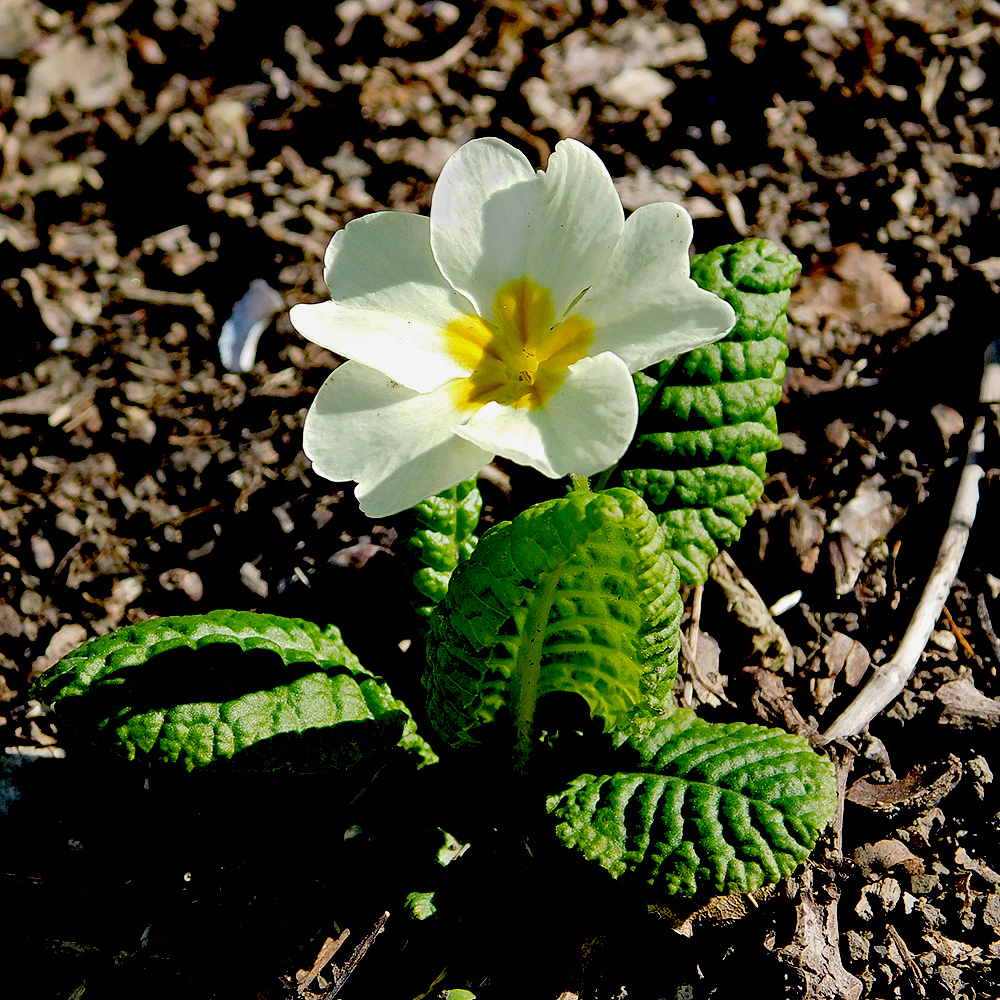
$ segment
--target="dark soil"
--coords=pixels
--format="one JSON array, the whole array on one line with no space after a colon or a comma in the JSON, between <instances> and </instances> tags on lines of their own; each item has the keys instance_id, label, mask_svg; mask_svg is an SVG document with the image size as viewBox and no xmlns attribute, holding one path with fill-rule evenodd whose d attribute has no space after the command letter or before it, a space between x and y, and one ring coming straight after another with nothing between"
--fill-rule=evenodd
<instances>
[{"instance_id":1,"label":"dark soil","mask_svg":"<svg viewBox=\"0 0 1000 1000\"><path fill-rule=\"evenodd\" d=\"M343 781L176 778L95 759L30 692L30 682L83 639L147 618L233 606L337 623L355 654L412 705L419 705L420 641L398 548L404 521L374 525L359 513L349 486L318 480L301 451L301 425L313 395L337 360L295 333L284 310L270 317L251 372L228 373L218 359L219 330L254 279L264 279L289 304L323 299L322 254L332 234L353 217L381 209L424 211L445 157L473 136L500 135L541 165L559 138L578 137L602 155L629 210L654 200L678 200L695 216L696 250L763 235L798 255L805 275L792 302L789 371L780 417L786 450L772 457L765 499L730 555L769 605L798 589L802 600L778 617L795 659L779 677L804 723L824 730L864 682L850 664L892 656L933 565L961 471L996 309L1000 146L1000 4L944 0L730 2L411 3L298 4L287 11L231 0L81 3L61 12L33 0L0 0L0 329L0 684L3 977L12 997L302 997L294 975L311 968L325 940L350 929L338 966L390 915L337 996L419 998L465 988L481 998L696 998L740 996L751 982L760 996L996 998L1000 947L1000 809L994 789L998 579L996 427L989 412L980 513L945 612L906 693L860 736L832 747L846 790L844 813L805 868L765 899L697 909L631 892L548 849L543 817L514 815L501 780L473 759L415 775L399 763ZM686 600L701 607L698 665L682 664L681 698L712 719L750 719L774 704L760 694L760 657L713 582ZM552 483L511 467L484 484L486 527L552 491ZM468 854L443 870L433 862L438 826L473 841ZM405 916L406 893L439 885L437 917L420 923ZM960 680L984 695L971 714L948 708Z\"/></svg>"}]
</instances>

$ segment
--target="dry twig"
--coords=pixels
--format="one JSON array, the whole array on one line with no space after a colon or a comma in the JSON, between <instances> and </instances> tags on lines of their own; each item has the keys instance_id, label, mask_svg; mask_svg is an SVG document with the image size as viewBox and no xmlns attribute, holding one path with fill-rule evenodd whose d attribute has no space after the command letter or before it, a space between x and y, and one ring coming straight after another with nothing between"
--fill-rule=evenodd
<instances>
[{"instance_id":1,"label":"dry twig","mask_svg":"<svg viewBox=\"0 0 1000 1000\"><path fill-rule=\"evenodd\" d=\"M985 594L980 593L977 600L977 610L981 626L989 642L996 660L1000 662L1000 639L995 632L986 602Z\"/></svg>"},{"instance_id":2,"label":"dry twig","mask_svg":"<svg viewBox=\"0 0 1000 1000\"><path fill-rule=\"evenodd\" d=\"M297 974L298 992L304 994L323 969L331 960L346 940L350 933L350 929L345 929L336 939L327 937L311 969L307 970L302 970Z\"/></svg>"},{"instance_id":3,"label":"dry twig","mask_svg":"<svg viewBox=\"0 0 1000 1000\"><path fill-rule=\"evenodd\" d=\"M985 446L985 412L980 412L973 427L966 460L953 506L949 524L939 550L938 557L917 608L895 655L878 669L855 699L834 721L822 736L824 742L857 734L903 691L925 648L940 616L963 556L978 506L980 480L985 473L978 460ZM979 399L981 408L1000 405L1000 342L995 341L987 351Z\"/></svg>"},{"instance_id":4,"label":"dry twig","mask_svg":"<svg viewBox=\"0 0 1000 1000\"><path fill-rule=\"evenodd\" d=\"M341 990L376 938L383 932L390 913L386 910L376 922L373 931L363 939L355 949L345 965L334 973L334 980L329 988L319 996L324 1000L332 1000L338 996Z\"/></svg>"}]
</instances>

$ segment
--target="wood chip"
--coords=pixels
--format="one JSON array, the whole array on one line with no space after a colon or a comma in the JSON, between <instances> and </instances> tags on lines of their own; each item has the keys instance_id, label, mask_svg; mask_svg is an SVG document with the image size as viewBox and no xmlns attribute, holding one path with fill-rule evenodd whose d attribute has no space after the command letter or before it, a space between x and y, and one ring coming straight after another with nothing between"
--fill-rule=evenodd
<instances>
[{"instance_id":1,"label":"wood chip","mask_svg":"<svg viewBox=\"0 0 1000 1000\"><path fill-rule=\"evenodd\" d=\"M961 761L952 754L946 760L933 765L915 766L904 778L880 785L866 777L859 779L847 791L847 799L853 803L876 811L895 812L903 808L917 808L924 809L934 806L958 784L963 772Z\"/></svg>"},{"instance_id":2,"label":"wood chip","mask_svg":"<svg viewBox=\"0 0 1000 1000\"><path fill-rule=\"evenodd\" d=\"M944 683L937 691L935 696L944 706L939 722L964 729L978 727L993 728L1000 720L1000 701L988 697L978 690L972 681L964 679Z\"/></svg>"}]
</instances>

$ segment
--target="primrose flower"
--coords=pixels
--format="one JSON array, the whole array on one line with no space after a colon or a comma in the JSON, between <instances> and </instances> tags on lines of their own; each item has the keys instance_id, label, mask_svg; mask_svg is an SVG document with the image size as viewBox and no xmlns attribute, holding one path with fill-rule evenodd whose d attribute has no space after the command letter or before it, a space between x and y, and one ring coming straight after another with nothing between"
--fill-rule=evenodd
<instances>
[{"instance_id":1,"label":"primrose flower","mask_svg":"<svg viewBox=\"0 0 1000 1000\"><path fill-rule=\"evenodd\" d=\"M630 373L722 337L735 323L730 306L689 279L690 215L670 202L638 208L627 220L609 173L595 154L573 139L557 143L545 171L535 172L523 154L498 139L468 141L447 161L435 188L429 218L403 212L381 212L352 221L332 238L325 257L325 277L332 301L292 307L291 321L305 337L347 359L321 386L304 424L304 449L318 474L336 481L356 480L359 504L370 517L385 517L465 480L498 455L554 477L594 474L618 462L633 438L637 422L637 397Z\"/></svg>"}]
</instances>

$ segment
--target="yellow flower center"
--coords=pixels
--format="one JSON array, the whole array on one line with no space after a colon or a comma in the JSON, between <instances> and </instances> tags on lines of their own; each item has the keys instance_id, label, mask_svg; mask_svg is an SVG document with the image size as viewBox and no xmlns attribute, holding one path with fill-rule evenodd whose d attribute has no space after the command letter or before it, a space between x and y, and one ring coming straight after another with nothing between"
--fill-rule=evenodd
<instances>
[{"instance_id":1,"label":"yellow flower center","mask_svg":"<svg viewBox=\"0 0 1000 1000\"><path fill-rule=\"evenodd\" d=\"M492 323L475 314L466 314L448 324L443 331L450 355L473 373L467 377L455 380L452 385L456 406L476 410L490 401L517 408L527 407L533 409L543 407L564 381L569 366L585 357L593 339L593 324L576 313L554 325L554 309L551 293L526 277L510 281L499 289L494 303Z\"/></svg>"}]
</instances>

